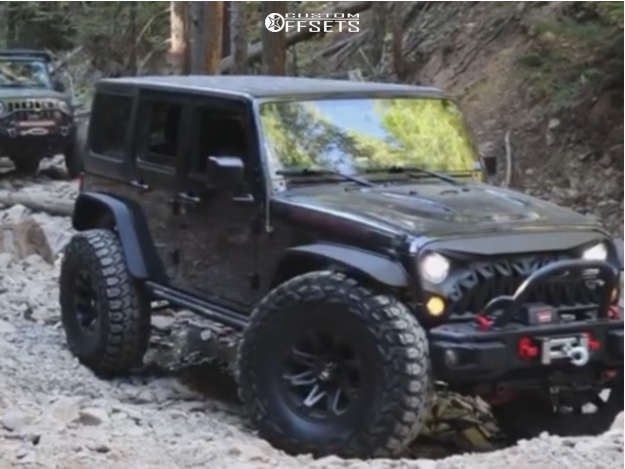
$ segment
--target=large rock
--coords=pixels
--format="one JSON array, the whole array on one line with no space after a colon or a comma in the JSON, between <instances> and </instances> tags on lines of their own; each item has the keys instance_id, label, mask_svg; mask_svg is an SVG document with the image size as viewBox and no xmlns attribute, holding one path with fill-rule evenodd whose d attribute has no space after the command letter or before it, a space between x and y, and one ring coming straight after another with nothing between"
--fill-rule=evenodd
<instances>
[{"instance_id":1,"label":"large rock","mask_svg":"<svg viewBox=\"0 0 625 469\"><path fill-rule=\"evenodd\" d=\"M21 220L5 222L0 225L0 252L6 252L10 253L19 259L25 258L32 254L37 254L47 262L52 264L54 259L53 253L42 228L31 216Z\"/></svg>"}]
</instances>

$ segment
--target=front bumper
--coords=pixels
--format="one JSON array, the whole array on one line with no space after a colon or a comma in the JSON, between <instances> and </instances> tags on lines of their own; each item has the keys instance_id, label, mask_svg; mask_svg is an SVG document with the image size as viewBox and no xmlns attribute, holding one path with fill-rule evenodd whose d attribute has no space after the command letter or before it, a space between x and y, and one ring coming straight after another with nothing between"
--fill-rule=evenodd
<instances>
[{"instance_id":1,"label":"front bumper","mask_svg":"<svg viewBox=\"0 0 625 469\"><path fill-rule=\"evenodd\" d=\"M538 270L525 281L512 296L502 296L495 298L486 306L484 315L476 322L461 322L445 324L428 330L434 378L454 384L489 382L520 376L538 378L556 370L605 369L623 368L623 311L610 303L612 292L617 284L618 274L608 263L576 260L555 262ZM562 322L558 313L548 324L533 325L519 320L519 312L525 305L530 291L551 277L558 276L560 280L587 275L592 269L602 283L601 301L598 306L596 317L592 319ZM586 358L581 365L568 357L551 360L550 344L569 340L585 350ZM520 350L524 346L530 347L532 353Z\"/></svg>"},{"instance_id":2,"label":"front bumper","mask_svg":"<svg viewBox=\"0 0 625 469\"><path fill-rule=\"evenodd\" d=\"M15 126L10 126L0 125L0 150L9 154L18 156L26 152L36 151L44 154L44 156L64 152L68 144L73 141L73 135L75 131L74 125L70 122L66 122L61 124L57 124L43 128L34 127L22 129Z\"/></svg>"},{"instance_id":3,"label":"front bumper","mask_svg":"<svg viewBox=\"0 0 625 469\"><path fill-rule=\"evenodd\" d=\"M482 382L496 380L504 377L535 372L542 375L545 371L557 369L577 369L568 359L555 360L548 365L543 364L540 355L533 358L520 358L519 353L519 344L522 339L528 337L538 344L542 340L561 337L581 336L588 333L600 345L594 350L589 350L589 358L586 366L600 368L617 368L623 366L623 328L624 324L622 320L597 320L591 321L533 326L511 323L505 327L486 331L479 330L478 324L468 323L448 324L429 330L430 352L435 379L456 383Z\"/></svg>"}]
</instances>

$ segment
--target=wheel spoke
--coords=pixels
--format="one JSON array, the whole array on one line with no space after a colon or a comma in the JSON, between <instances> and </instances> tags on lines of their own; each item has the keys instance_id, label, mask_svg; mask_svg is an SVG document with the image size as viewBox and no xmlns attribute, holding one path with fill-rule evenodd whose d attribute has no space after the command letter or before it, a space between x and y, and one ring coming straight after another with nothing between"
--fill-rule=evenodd
<instances>
[{"instance_id":1,"label":"wheel spoke","mask_svg":"<svg viewBox=\"0 0 625 469\"><path fill-rule=\"evenodd\" d=\"M292 352L291 357L293 362L307 366L314 366L318 363L319 359L317 355L303 351L294 346L293 345L291 352Z\"/></svg>"},{"instance_id":2,"label":"wheel spoke","mask_svg":"<svg viewBox=\"0 0 625 469\"><path fill-rule=\"evenodd\" d=\"M303 372L295 374L284 374L283 378L287 380L291 386L302 386L311 385L316 382L316 373L312 370L308 370Z\"/></svg>"},{"instance_id":3,"label":"wheel spoke","mask_svg":"<svg viewBox=\"0 0 625 469\"><path fill-rule=\"evenodd\" d=\"M598 408L596 409L600 409L606 405L606 400L605 402L600 394L597 394L593 400L592 403L593 404Z\"/></svg>"},{"instance_id":4,"label":"wheel spoke","mask_svg":"<svg viewBox=\"0 0 625 469\"><path fill-rule=\"evenodd\" d=\"M328 410L338 416L344 413L346 409L339 409L339 403L341 398L342 392L342 388L338 387L332 399L328 399Z\"/></svg>"},{"instance_id":5,"label":"wheel spoke","mask_svg":"<svg viewBox=\"0 0 625 469\"><path fill-rule=\"evenodd\" d=\"M325 390L321 390L320 386L316 383L302 403L303 405L310 408L317 404L321 399L327 395L327 393Z\"/></svg>"}]
</instances>

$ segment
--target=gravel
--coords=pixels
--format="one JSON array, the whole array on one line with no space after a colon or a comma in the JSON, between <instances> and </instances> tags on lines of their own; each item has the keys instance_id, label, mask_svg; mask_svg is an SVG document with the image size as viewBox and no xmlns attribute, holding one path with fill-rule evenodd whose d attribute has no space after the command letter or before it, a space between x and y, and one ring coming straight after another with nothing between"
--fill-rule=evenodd
<instances>
[{"instance_id":1,"label":"gravel","mask_svg":"<svg viewBox=\"0 0 625 469\"><path fill-rule=\"evenodd\" d=\"M61 255L57 254L52 265L34 253L20 260L10 253L0 253L0 468L170 468L333 468L416 469L455 468L497 468L506 467L536 469L570 467L614 468L623 465L623 425L621 417L612 430L598 437L563 438L547 435L493 452L456 455L437 460L405 458L401 459L347 460L332 456L315 460L310 455L290 456L257 437L242 413L233 382L220 367L209 364L195 370L192 378L183 373L170 373L162 361L171 354L171 341L178 337L173 322L166 314L157 316L149 358L151 365L124 378L103 381L78 362L67 349L60 319L57 284ZM57 247L71 236L70 219L37 214L36 219ZM75 184L39 177L31 190L50 191L62 198L75 193ZM0 218L12 216L28 217L29 211L15 208L0 211ZM29 190L18 182L16 190Z\"/></svg>"}]
</instances>

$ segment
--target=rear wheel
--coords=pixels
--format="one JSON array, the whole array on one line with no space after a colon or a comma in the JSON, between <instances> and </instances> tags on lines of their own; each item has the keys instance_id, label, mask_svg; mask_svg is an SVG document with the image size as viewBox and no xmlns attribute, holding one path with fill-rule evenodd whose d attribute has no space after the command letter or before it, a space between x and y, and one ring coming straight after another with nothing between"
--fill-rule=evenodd
<instances>
[{"instance_id":1,"label":"rear wheel","mask_svg":"<svg viewBox=\"0 0 625 469\"><path fill-rule=\"evenodd\" d=\"M17 172L21 174L28 175L34 175L37 171L39 167L40 162L42 158L38 155L19 155L21 156L10 157L14 165Z\"/></svg>"},{"instance_id":2,"label":"rear wheel","mask_svg":"<svg viewBox=\"0 0 625 469\"><path fill-rule=\"evenodd\" d=\"M149 304L140 286L129 275L118 239L111 230L95 229L82 232L74 236L66 248L60 275L60 298L62 319L70 350L86 365L98 373L113 374L126 371L134 366L140 365L148 343L150 328Z\"/></svg>"},{"instance_id":3,"label":"rear wheel","mask_svg":"<svg viewBox=\"0 0 625 469\"><path fill-rule=\"evenodd\" d=\"M525 394L503 404L493 407L493 414L497 420L501 429L511 437L516 438L529 438L537 436L544 431L549 433L563 436L594 435L602 433L609 429L618 413L623 410L623 375L619 374L602 389L575 392L562 394L558 403L555 407L548 395L536 392Z\"/></svg>"},{"instance_id":4,"label":"rear wheel","mask_svg":"<svg viewBox=\"0 0 625 469\"><path fill-rule=\"evenodd\" d=\"M239 354L239 378L241 395L249 413L263 436L277 446L294 453L311 452L317 455L335 453L347 456L379 456L396 454L415 438L421 426L429 388L429 359L426 338L423 330L406 307L391 296L376 295L345 275L329 272L313 272L292 279L271 292L258 306L244 335Z\"/></svg>"}]
</instances>

